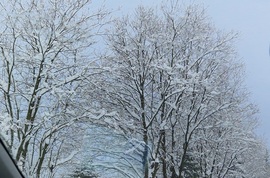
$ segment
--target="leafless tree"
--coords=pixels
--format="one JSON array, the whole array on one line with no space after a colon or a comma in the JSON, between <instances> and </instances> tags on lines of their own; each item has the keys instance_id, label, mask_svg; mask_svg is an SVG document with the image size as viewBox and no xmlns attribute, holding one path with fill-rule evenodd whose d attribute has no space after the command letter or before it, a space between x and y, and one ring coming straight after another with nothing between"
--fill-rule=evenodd
<instances>
[{"instance_id":1,"label":"leafless tree","mask_svg":"<svg viewBox=\"0 0 270 178\"><path fill-rule=\"evenodd\" d=\"M79 133L83 130L80 124L80 120L88 117L90 112L89 108L83 108L79 102L80 94L83 89L85 79L99 72L93 57L93 46L95 43L95 37L104 23L104 19L107 14L104 10L96 9L91 10L91 0L80 0L76 1L68 0L52 0L48 1L36 0L28 0L24 1L14 0L9 1L1 1L1 5L0 62L1 77L0 80L0 92L1 102L0 107L1 115L5 116L0 122L6 127L5 137L7 138L9 147L12 151L16 160L27 176L32 177L53 177L59 167L71 160L76 153L81 144L78 139Z\"/></svg>"},{"instance_id":2,"label":"leafless tree","mask_svg":"<svg viewBox=\"0 0 270 178\"><path fill-rule=\"evenodd\" d=\"M114 30L108 37L108 44L113 54L104 58L104 66L108 68L109 73L104 76L104 93L106 93L104 107L118 111L118 118L110 121L118 129L130 134L144 144L141 157L143 177L150 178L162 177L166 178L199 177L217 177L244 176L248 173L242 170L238 160L248 153L246 147L253 144L256 139L251 133L255 127L248 127L254 120L254 115L258 110L246 99L247 93L242 84L242 64L237 59L233 46L233 42L236 36L234 33L226 33L216 30L209 22L203 9L198 6L190 6L182 9L175 5L162 7L160 11L156 11L150 8L138 7L135 15L122 18L115 23Z\"/></svg>"}]
</instances>

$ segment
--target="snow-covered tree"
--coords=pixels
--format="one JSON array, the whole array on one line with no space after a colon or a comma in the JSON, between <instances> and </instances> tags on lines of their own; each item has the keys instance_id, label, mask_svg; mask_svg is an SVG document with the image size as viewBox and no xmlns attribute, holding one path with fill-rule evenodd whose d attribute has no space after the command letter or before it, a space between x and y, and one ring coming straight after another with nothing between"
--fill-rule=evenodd
<instances>
[{"instance_id":1,"label":"snow-covered tree","mask_svg":"<svg viewBox=\"0 0 270 178\"><path fill-rule=\"evenodd\" d=\"M108 37L108 45L112 54L102 59L108 72L103 79L103 98L105 102L101 104L109 110L117 110L118 116L115 120L109 120L110 126L132 136L142 143L144 147L140 156L143 175L141 177L147 178L164 177L242 177L248 175L248 170L244 170L245 162L238 161L250 154L249 150L256 141L253 131L254 114L258 111L246 98L247 94L242 84L242 64L237 59L233 46L233 42L236 36L234 33L224 33L214 28L207 18L203 9L197 6L190 6L182 10L176 3L171 6L162 6L161 10L157 11L143 7L137 8L135 15L122 18L116 21L113 32Z\"/></svg>"},{"instance_id":2,"label":"snow-covered tree","mask_svg":"<svg viewBox=\"0 0 270 178\"><path fill-rule=\"evenodd\" d=\"M5 0L0 3L1 14L0 43L0 125L3 136L20 167L27 177L51 177L86 176L145 178L222 177L269 177L269 163L267 150L254 134L257 108L248 100L248 94L242 83L243 66L237 57L233 44L236 35L232 33L225 33L216 29L205 14L204 9L195 5L181 8L178 0L166 4L158 10L138 6L135 15L117 19L106 35L106 46L101 44L95 46L97 40L103 40L98 35L103 26L107 12L99 9L93 12L90 0L24 0ZM97 60L95 56L99 47L104 48L105 54Z\"/></svg>"},{"instance_id":3,"label":"snow-covered tree","mask_svg":"<svg viewBox=\"0 0 270 178\"><path fill-rule=\"evenodd\" d=\"M0 7L1 11L0 54L0 69L1 73L0 82L0 96L1 100L0 107L0 122L5 128L3 133L14 156L19 165L27 177L55 177L57 170L71 160L78 153L81 143L80 138L83 132L82 119L86 120L90 113L93 117L95 114L89 109L80 104L81 92L83 90L84 82L99 71L93 57L93 44L102 24L104 24L103 20L107 13L102 10L91 8L91 0L52 0L48 1L38 0L27 0L23 1L15 0L9 0L7 1L1 1Z\"/></svg>"}]
</instances>

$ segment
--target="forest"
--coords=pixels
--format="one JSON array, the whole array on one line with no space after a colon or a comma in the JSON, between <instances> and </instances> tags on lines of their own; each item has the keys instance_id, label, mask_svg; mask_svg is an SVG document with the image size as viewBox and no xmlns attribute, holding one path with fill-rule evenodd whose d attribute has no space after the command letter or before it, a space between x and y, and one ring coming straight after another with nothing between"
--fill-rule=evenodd
<instances>
[{"instance_id":1,"label":"forest","mask_svg":"<svg viewBox=\"0 0 270 178\"><path fill-rule=\"evenodd\" d=\"M0 33L0 129L2 137L17 163L27 178L183 178L270 178L270 168L268 148L263 140L255 132L258 122L258 108L249 98L249 92L244 84L244 64L239 57L234 45L238 38L237 34L216 28L210 20L204 7L194 4L186 6L181 5L181 1L166 1L157 8L139 6L130 13L117 17L114 12L104 6L96 7L91 0L1 0L0 5L1 22Z\"/></svg>"}]
</instances>

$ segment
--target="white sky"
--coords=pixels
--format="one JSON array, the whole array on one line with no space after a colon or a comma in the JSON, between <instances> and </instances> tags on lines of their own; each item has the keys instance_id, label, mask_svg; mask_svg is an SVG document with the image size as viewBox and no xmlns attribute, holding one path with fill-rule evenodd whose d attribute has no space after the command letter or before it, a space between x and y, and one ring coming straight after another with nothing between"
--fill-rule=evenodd
<instances>
[{"instance_id":1,"label":"white sky","mask_svg":"<svg viewBox=\"0 0 270 178\"><path fill-rule=\"evenodd\" d=\"M270 57L269 53L270 35L270 0L247 0L243 1L229 0L224 1L218 0L205 0L204 3L208 13L217 27L228 30L236 30L240 35L237 45L239 54L246 66L246 81L248 90L251 92L251 98L254 103L258 105L260 111L259 115L260 125L257 132L264 137L268 144L269 149L270 147ZM199 3L199 0L195 1Z\"/></svg>"},{"instance_id":2,"label":"white sky","mask_svg":"<svg viewBox=\"0 0 270 178\"><path fill-rule=\"evenodd\" d=\"M247 0L243 1L235 0L192 0L193 4L195 3L203 4L207 13L217 28L224 29L228 32L232 30L239 33L239 38L236 47L239 53L246 66L246 84L248 89L251 93L251 100L258 105L260 112L258 116L260 119L260 125L257 132L267 141L269 149L270 147L270 57L269 53L270 35L270 0ZM114 9L121 7L121 11L117 12L118 14L125 14L128 12L133 12L137 5L155 6L161 2L161 0L106 0L104 4L109 8ZM182 0L185 4L189 4L190 0Z\"/></svg>"}]
</instances>

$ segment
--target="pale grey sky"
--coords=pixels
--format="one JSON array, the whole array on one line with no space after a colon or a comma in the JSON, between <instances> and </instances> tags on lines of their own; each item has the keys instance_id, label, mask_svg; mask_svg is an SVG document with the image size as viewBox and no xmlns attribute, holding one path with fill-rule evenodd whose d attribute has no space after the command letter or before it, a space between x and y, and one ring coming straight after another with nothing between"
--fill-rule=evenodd
<instances>
[{"instance_id":1,"label":"pale grey sky","mask_svg":"<svg viewBox=\"0 0 270 178\"><path fill-rule=\"evenodd\" d=\"M270 148L270 58L269 54L270 34L270 0L247 0L243 1L229 0L183 0L187 5L191 2L194 4L202 4L206 9L206 11L210 18L217 28L222 29L228 32L232 30L239 33L239 38L236 47L239 54L246 66L246 84L248 89L251 93L251 100L258 105L260 112L258 116L260 119L260 125L257 132L266 140L269 148ZM133 11L139 5L155 6L163 1L161 0L106 0L104 4L109 8L114 9L121 7L121 11L118 11L117 14L125 14Z\"/></svg>"},{"instance_id":2,"label":"pale grey sky","mask_svg":"<svg viewBox=\"0 0 270 178\"><path fill-rule=\"evenodd\" d=\"M246 66L246 82L248 90L251 92L251 98L258 106L260 111L259 115L260 121L260 125L258 129L258 133L265 138L270 149L270 58L269 54L270 34L270 0L248 0L242 1L228 0L224 1L218 0L196 0L196 2L203 2L205 7L207 8L207 12L218 28L237 31L240 35L236 46L239 54Z\"/></svg>"}]
</instances>

